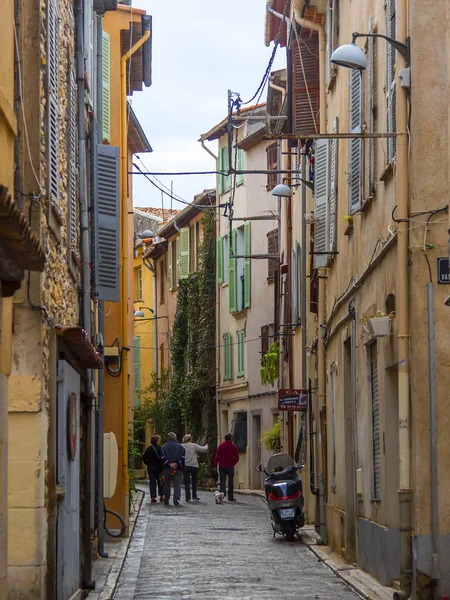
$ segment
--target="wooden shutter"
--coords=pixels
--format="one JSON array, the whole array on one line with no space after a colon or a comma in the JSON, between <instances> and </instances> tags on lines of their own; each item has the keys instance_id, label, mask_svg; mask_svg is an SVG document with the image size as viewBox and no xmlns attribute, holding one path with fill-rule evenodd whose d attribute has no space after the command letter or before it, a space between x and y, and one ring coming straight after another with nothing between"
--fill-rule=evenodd
<instances>
[{"instance_id":1,"label":"wooden shutter","mask_svg":"<svg viewBox=\"0 0 450 600\"><path fill-rule=\"evenodd\" d=\"M102 33L102 50L103 54L102 63L102 134L103 140L109 143L110 141L110 123L111 119L110 100L110 35L104 31Z\"/></svg>"},{"instance_id":2,"label":"wooden shutter","mask_svg":"<svg viewBox=\"0 0 450 600\"><path fill-rule=\"evenodd\" d=\"M181 228L180 235L180 278L183 279L189 276L190 268L190 227L185 227Z\"/></svg>"},{"instance_id":3,"label":"wooden shutter","mask_svg":"<svg viewBox=\"0 0 450 600\"><path fill-rule=\"evenodd\" d=\"M300 42L294 39L292 45L292 59L293 111L293 132L297 134L310 134L317 133L319 128L319 111L320 107L319 86L319 51L318 34L302 27L300 34Z\"/></svg>"},{"instance_id":4,"label":"wooden shutter","mask_svg":"<svg viewBox=\"0 0 450 600\"><path fill-rule=\"evenodd\" d=\"M245 334L244 330L237 331L238 345L238 372L237 374L239 378L245 375Z\"/></svg>"},{"instance_id":5,"label":"wooden shutter","mask_svg":"<svg viewBox=\"0 0 450 600\"><path fill-rule=\"evenodd\" d=\"M267 353L269 349L269 327L270 326L266 325L261 327L261 358L265 358L264 357Z\"/></svg>"},{"instance_id":6,"label":"wooden shutter","mask_svg":"<svg viewBox=\"0 0 450 600\"><path fill-rule=\"evenodd\" d=\"M237 245L237 234L236 230L233 230L231 236L231 241L232 253L230 253L229 262L229 305L229 310L231 313L237 311L237 262L235 257Z\"/></svg>"},{"instance_id":7,"label":"wooden shutter","mask_svg":"<svg viewBox=\"0 0 450 600\"><path fill-rule=\"evenodd\" d=\"M276 142L266 148L267 162L267 170L269 171L278 169L278 146ZM267 178L267 184L266 189L269 191L273 189L277 184L278 177L277 173L268 173Z\"/></svg>"},{"instance_id":8,"label":"wooden shutter","mask_svg":"<svg viewBox=\"0 0 450 600\"><path fill-rule=\"evenodd\" d=\"M278 229L270 231L267 235L268 241L268 254L278 255ZM277 270L278 266L277 261L273 259L268 259L268 279L269 283L273 283L275 279L275 274Z\"/></svg>"},{"instance_id":9,"label":"wooden shutter","mask_svg":"<svg viewBox=\"0 0 450 600\"><path fill-rule=\"evenodd\" d=\"M48 37L47 50L48 98L48 135L47 139L48 149L48 189L49 199L59 207L60 179L60 146L59 123L59 69L60 61L59 50L60 46L59 39L59 17L57 4L56 0L48 0L47 25L47 33Z\"/></svg>"},{"instance_id":10,"label":"wooden shutter","mask_svg":"<svg viewBox=\"0 0 450 600\"><path fill-rule=\"evenodd\" d=\"M164 343L161 343L160 348L160 363L161 369L162 371L165 367L165 350Z\"/></svg>"},{"instance_id":11,"label":"wooden shutter","mask_svg":"<svg viewBox=\"0 0 450 600\"><path fill-rule=\"evenodd\" d=\"M332 139L330 142L330 158L331 162L330 175L331 180L330 185L329 219L329 250L333 252L336 250L337 224L337 214L338 170L338 153L339 139ZM333 133L339 133L339 118L336 116L333 122ZM332 259L334 255L329 255L328 264Z\"/></svg>"},{"instance_id":12,"label":"wooden shutter","mask_svg":"<svg viewBox=\"0 0 450 600\"><path fill-rule=\"evenodd\" d=\"M359 210L361 206L361 185L363 178L363 140L352 138L349 142L349 213L353 214ZM361 124L362 100L362 75L360 70L356 69L350 69L350 133L361 133L362 129Z\"/></svg>"},{"instance_id":13,"label":"wooden shutter","mask_svg":"<svg viewBox=\"0 0 450 600\"><path fill-rule=\"evenodd\" d=\"M164 304L165 302L165 263L164 259L162 259L159 264L160 274L160 304Z\"/></svg>"},{"instance_id":14,"label":"wooden shutter","mask_svg":"<svg viewBox=\"0 0 450 600\"><path fill-rule=\"evenodd\" d=\"M223 249L223 245L222 238L220 237L216 239L216 263L217 283L223 283L224 279L224 270Z\"/></svg>"},{"instance_id":15,"label":"wooden shutter","mask_svg":"<svg viewBox=\"0 0 450 600\"><path fill-rule=\"evenodd\" d=\"M244 150L240 149L238 149L237 154L237 170L240 171L244 170ZM244 181L244 174L239 173L236 177L236 184L239 185L243 183Z\"/></svg>"},{"instance_id":16,"label":"wooden shutter","mask_svg":"<svg viewBox=\"0 0 450 600\"><path fill-rule=\"evenodd\" d=\"M72 68L70 70L68 81L68 120L68 134L67 138L68 146L68 187L69 241L71 250L77 252L78 248L77 206L77 187L78 173L77 150L77 134L76 117L77 93L75 75Z\"/></svg>"},{"instance_id":17,"label":"wooden shutter","mask_svg":"<svg viewBox=\"0 0 450 600\"><path fill-rule=\"evenodd\" d=\"M224 190L224 177L221 173L223 170L223 158L222 149L219 149L217 162L218 164L217 169L219 172L218 177L217 175L218 193L220 195L222 195Z\"/></svg>"},{"instance_id":18,"label":"wooden shutter","mask_svg":"<svg viewBox=\"0 0 450 600\"><path fill-rule=\"evenodd\" d=\"M380 499L381 473L381 447L380 424L379 396L378 375L377 348L377 344L375 341L370 347L370 353L369 351L370 361L371 391L372 403L372 435L373 457L373 499Z\"/></svg>"},{"instance_id":19,"label":"wooden shutter","mask_svg":"<svg viewBox=\"0 0 450 600\"><path fill-rule=\"evenodd\" d=\"M329 206L328 202L329 194L330 170L330 161L329 140L322 139L316 141L315 158L314 199L315 212L314 225L314 267L318 268L326 266L328 261L329 241Z\"/></svg>"},{"instance_id":20,"label":"wooden shutter","mask_svg":"<svg viewBox=\"0 0 450 600\"><path fill-rule=\"evenodd\" d=\"M93 222L91 239L92 243L92 269L93 287L97 300L105 300L115 302L119 302L119 277L120 271L119 248L120 224L119 191L119 159L120 151L118 147L101 145L94 143L92 150L93 165L91 170L92 184L92 212Z\"/></svg>"},{"instance_id":21,"label":"wooden shutter","mask_svg":"<svg viewBox=\"0 0 450 600\"><path fill-rule=\"evenodd\" d=\"M174 287L173 280L173 246L172 242L169 242L168 245L168 255L167 253L168 259L168 287L169 291L173 291Z\"/></svg>"},{"instance_id":22,"label":"wooden shutter","mask_svg":"<svg viewBox=\"0 0 450 600\"><path fill-rule=\"evenodd\" d=\"M244 225L244 254L247 258L244 259L244 308L250 307L251 301L251 259L247 257L251 254L251 223L247 221Z\"/></svg>"},{"instance_id":23,"label":"wooden shutter","mask_svg":"<svg viewBox=\"0 0 450 600\"><path fill-rule=\"evenodd\" d=\"M396 78L395 74L396 68L396 51L390 43L386 43L386 131L390 133L396 132ZM396 0L386 0L386 35L396 40ZM387 138L386 143L386 160L388 164L393 161L396 153L396 138Z\"/></svg>"},{"instance_id":24,"label":"wooden shutter","mask_svg":"<svg viewBox=\"0 0 450 600\"><path fill-rule=\"evenodd\" d=\"M180 264L180 237L179 235L176 239L176 249L175 247L176 253L176 286L174 287L178 287L178 283L181 275Z\"/></svg>"},{"instance_id":25,"label":"wooden shutter","mask_svg":"<svg viewBox=\"0 0 450 600\"><path fill-rule=\"evenodd\" d=\"M138 393L141 388L141 364L140 341L140 337L134 337L134 406L137 407L140 405L140 398Z\"/></svg>"}]
</instances>

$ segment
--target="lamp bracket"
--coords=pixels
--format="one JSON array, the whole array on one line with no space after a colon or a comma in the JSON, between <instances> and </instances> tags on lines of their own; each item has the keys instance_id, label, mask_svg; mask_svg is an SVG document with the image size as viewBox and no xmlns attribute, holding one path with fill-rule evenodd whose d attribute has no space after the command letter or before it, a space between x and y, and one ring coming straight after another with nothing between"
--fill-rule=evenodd
<instances>
[{"instance_id":1,"label":"lamp bracket","mask_svg":"<svg viewBox=\"0 0 450 600\"><path fill-rule=\"evenodd\" d=\"M359 37L363 37L380 38L384 39L392 45L404 58L406 63L406 67L410 67L410 39L408 36L406 39L406 43L402 43L390 37L386 36L382 34L375 33L369 34L354 32L352 35L352 43L355 43L355 40Z\"/></svg>"}]
</instances>

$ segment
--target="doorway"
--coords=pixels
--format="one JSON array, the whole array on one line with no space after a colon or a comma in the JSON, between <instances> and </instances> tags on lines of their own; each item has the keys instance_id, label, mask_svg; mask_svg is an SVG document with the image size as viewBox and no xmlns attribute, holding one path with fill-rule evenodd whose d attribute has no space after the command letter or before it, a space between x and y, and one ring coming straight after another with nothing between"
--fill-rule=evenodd
<instances>
[{"instance_id":1,"label":"doorway","mask_svg":"<svg viewBox=\"0 0 450 600\"><path fill-rule=\"evenodd\" d=\"M357 513L356 508L357 504L356 489L356 467L355 428L354 417L356 410L353 399L354 394L353 386L354 384L352 374L353 360L356 360L356 356L352 356L352 340L350 336L344 343L344 430L345 478L345 545L346 561L352 563L356 561L356 523Z\"/></svg>"},{"instance_id":2,"label":"doorway","mask_svg":"<svg viewBox=\"0 0 450 600\"><path fill-rule=\"evenodd\" d=\"M261 423L261 414L257 414L252 416L252 449L251 472L250 480L252 484L252 489L262 489L262 474L257 469L258 465L262 464L261 437L262 428Z\"/></svg>"}]
</instances>

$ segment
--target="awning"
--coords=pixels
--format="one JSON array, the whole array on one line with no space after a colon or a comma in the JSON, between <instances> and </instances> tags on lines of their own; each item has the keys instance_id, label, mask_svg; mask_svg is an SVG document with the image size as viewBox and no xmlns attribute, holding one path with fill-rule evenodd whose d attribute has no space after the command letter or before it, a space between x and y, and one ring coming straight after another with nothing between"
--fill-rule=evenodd
<instances>
[{"instance_id":1,"label":"awning","mask_svg":"<svg viewBox=\"0 0 450 600\"><path fill-rule=\"evenodd\" d=\"M73 327L58 325L54 328L58 334L63 336L69 349L71 350L78 360L81 366L87 369L103 369L103 363L102 358L89 339L87 332L82 327Z\"/></svg>"}]
</instances>

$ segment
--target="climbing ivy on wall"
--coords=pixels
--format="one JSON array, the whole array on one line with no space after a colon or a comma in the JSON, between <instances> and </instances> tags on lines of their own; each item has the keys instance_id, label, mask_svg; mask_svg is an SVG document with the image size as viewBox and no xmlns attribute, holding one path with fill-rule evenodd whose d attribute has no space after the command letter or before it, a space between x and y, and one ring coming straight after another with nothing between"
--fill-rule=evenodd
<instances>
[{"instance_id":1,"label":"climbing ivy on wall","mask_svg":"<svg viewBox=\"0 0 450 600\"><path fill-rule=\"evenodd\" d=\"M152 405L150 418L156 430L164 439L169 431L175 431L180 439L184 433L188 432L192 434L194 441L208 442L212 452L216 443L215 374L215 250L214 219L212 213L206 213L202 219L203 231L203 240L199 250L199 263L198 270L187 278L178 282L178 290L177 305L170 342L171 356L170 375L158 389L157 400L154 390L145 390L143 394L143 405L147 400Z\"/></svg>"}]
</instances>

